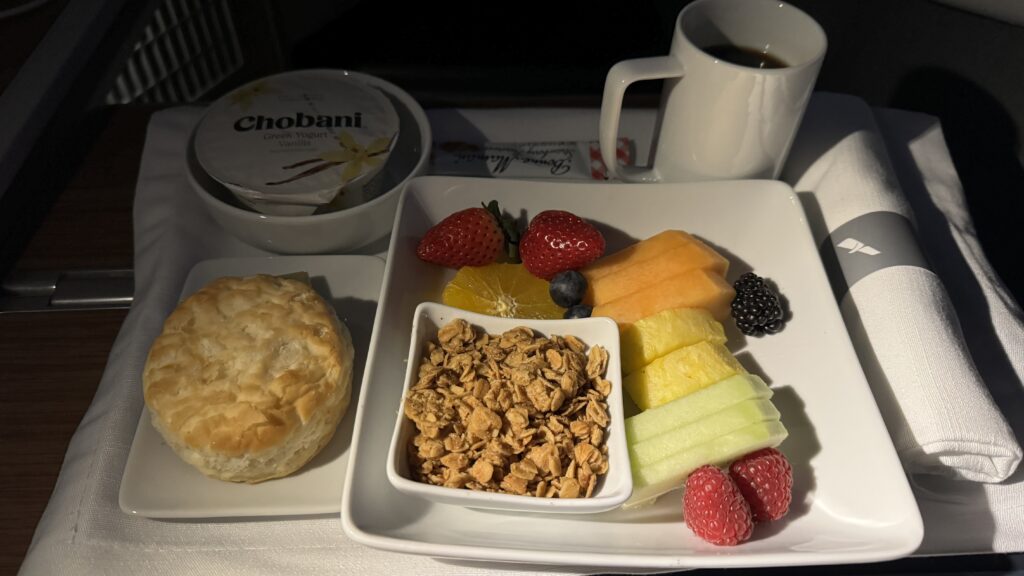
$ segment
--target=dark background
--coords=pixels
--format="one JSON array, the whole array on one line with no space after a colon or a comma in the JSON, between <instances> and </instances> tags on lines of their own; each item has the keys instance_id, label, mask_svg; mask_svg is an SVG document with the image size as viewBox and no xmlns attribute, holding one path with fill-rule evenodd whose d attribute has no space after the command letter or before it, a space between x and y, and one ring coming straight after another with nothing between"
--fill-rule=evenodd
<instances>
[{"instance_id":1,"label":"dark background","mask_svg":"<svg viewBox=\"0 0 1024 576\"><path fill-rule=\"evenodd\" d=\"M231 12L246 59L245 67L201 98L210 99L245 81L286 68L329 67L359 70L386 78L412 93L425 107L531 105L599 107L605 74L614 61L667 53L675 17L687 0L642 0L608 3L523 0L513 3L486 3L463 0L406 3L360 0L215 0ZM1024 27L962 11L931 0L792 0L819 21L829 37L829 48L816 89L858 95L872 105L925 112L940 117L980 238L993 265L1019 301L1024 297L1024 276L1018 264L1016 230L1024 210L1021 135L1024 131ZM102 5L119 6L115 21L85 64L76 69L72 89L48 124L12 185L0 195L0 279L9 271L51 203L97 138L109 112L100 101L158 5L198 5L202 0L108 0ZM630 89L626 105L656 106L659 82L641 82ZM53 0L24 20L93 0ZM22 29L13 20L4 31L12 52L29 50L12 35ZM17 68L0 69L0 81L9 81Z\"/></svg>"},{"instance_id":2,"label":"dark background","mask_svg":"<svg viewBox=\"0 0 1024 576\"><path fill-rule=\"evenodd\" d=\"M475 99L498 105L529 101L599 106L606 71L617 60L668 53L675 16L686 1L642 1L607 3L551 2L484 3L461 1L398 5L366 1L355 3L316 32L285 49L289 67L336 67L358 69L387 78L410 91L427 106L456 106ZM992 263L1019 301L1024 294L1024 278L1019 263L1016 229L1024 212L1024 171L1021 167L1020 135L1024 132L1024 28L924 0L792 0L820 23L829 37L829 48L816 89L858 95L872 105L927 112L940 118L982 242ZM647 82L629 90L634 105L656 105L660 82Z\"/></svg>"}]
</instances>

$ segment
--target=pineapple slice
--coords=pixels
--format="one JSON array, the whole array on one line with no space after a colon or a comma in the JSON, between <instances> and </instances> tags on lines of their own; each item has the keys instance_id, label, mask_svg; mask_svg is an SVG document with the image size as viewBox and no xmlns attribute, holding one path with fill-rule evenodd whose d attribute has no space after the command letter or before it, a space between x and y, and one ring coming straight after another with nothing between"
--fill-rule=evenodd
<instances>
[{"instance_id":1,"label":"pineapple slice","mask_svg":"<svg viewBox=\"0 0 1024 576\"><path fill-rule=\"evenodd\" d=\"M715 320L708 311L698 308L677 308L663 311L623 327L620 331L621 361L623 374L628 375L676 349L703 341L721 344L727 342L722 324Z\"/></svg>"},{"instance_id":2,"label":"pineapple slice","mask_svg":"<svg viewBox=\"0 0 1024 576\"><path fill-rule=\"evenodd\" d=\"M680 348L658 359L641 369L627 376L623 382L623 386L639 409L644 410L659 406L708 386L738 373L744 374L747 372L724 345L704 341L693 345Z\"/></svg>"}]
</instances>

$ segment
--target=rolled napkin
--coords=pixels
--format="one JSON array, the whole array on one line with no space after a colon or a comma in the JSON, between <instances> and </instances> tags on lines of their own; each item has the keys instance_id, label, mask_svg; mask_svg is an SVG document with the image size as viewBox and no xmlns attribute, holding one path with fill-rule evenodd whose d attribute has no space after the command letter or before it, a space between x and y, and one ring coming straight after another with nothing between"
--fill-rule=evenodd
<instances>
[{"instance_id":1,"label":"rolled napkin","mask_svg":"<svg viewBox=\"0 0 1024 576\"><path fill-rule=\"evenodd\" d=\"M978 370L1019 440L1024 436L1024 312L990 264L981 245L966 200L966 195L946 146L943 129L936 117L894 110L873 109L901 186L915 213L921 243L956 308L967 344ZM1019 466L1014 474L1001 483L980 484L933 476L913 478L915 494L927 529L918 554L974 553L979 551L1014 552L1024 551L1024 466Z\"/></svg>"},{"instance_id":2,"label":"rolled napkin","mask_svg":"<svg viewBox=\"0 0 1024 576\"><path fill-rule=\"evenodd\" d=\"M898 185L870 108L858 98L820 93L810 102L802 128L782 176L800 194L857 353L903 464L909 473L939 475L980 482L1001 482L1013 473L1021 459L1022 449L977 371L962 334L959 321L942 281L929 267L917 241L911 208Z\"/></svg>"}]
</instances>

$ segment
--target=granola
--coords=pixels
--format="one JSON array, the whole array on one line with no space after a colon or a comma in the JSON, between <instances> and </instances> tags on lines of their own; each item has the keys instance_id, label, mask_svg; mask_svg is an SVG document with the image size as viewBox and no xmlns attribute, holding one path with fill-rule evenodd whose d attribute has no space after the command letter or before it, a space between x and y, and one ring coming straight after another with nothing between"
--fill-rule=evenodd
<instances>
[{"instance_id":1,"label":"granola","mask_svg":"<svg viewBox=\"0 0 1024 576\"><path fill-rule=\"evenodd\" d=\"M417 380L405 397L404 413L418 429L408 444L410 470L416 480L441 486L551 498L591 497L599 478L609 470L606 430L610 421L607 399L612 383L604 378L608 363L608 352L601 346L588 347L574 336L540 336L528 327L518 327L499 335L488 334L457 318L439 329L436 342L428 342L418 369Z\"/></svg>"}]
</instances>

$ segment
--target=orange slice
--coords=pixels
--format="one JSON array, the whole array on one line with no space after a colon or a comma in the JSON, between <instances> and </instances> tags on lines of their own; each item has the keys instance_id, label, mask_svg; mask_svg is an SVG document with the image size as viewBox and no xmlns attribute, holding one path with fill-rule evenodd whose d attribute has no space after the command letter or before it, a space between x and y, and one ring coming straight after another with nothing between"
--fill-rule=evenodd
<instances>
[{"instance_id":1,"label":"orange slice","mask_svg":"<svg viewBox=\"0 0 1024 576\"><path fill-rule=\"evenodd\" d=\"M442 302L447 305L470 311L499 317L533 319L560 319L565 311L551 300L548 290L548 282L532 275L520 264L497 263L479 267L462 267L444 289L442 295Z\"/></svg>"}]
</instances>

